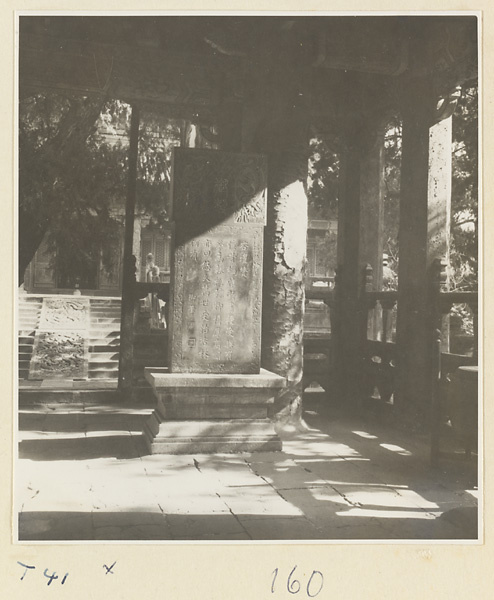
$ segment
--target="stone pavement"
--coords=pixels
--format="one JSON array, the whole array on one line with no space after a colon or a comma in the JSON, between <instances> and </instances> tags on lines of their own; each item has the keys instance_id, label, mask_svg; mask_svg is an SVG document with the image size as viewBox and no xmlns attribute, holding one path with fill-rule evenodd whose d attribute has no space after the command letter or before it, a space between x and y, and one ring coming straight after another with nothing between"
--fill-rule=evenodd
<instances>
[{"instance_id":1,"label":"stone pavement","mask_svg":"<svg viewBox=\"0 0 494 600\"><path fill-rule=\"evenodd\" d=\"M89 396L71 396L71 403L47 402L39 405L22 402L19 414L19 458L15 471L16 510L19 514L19 541L90 540L346 540L477 539L477 508L476 465L460 459L445 462L435 469L429 467L427 439L387 429L376 420L344 417L319 400L308 400L305 418L310 428L302 434L284 435L283 451L231 455L147 455L141 434L143 422L152 410L151 404L94 403Z\"/></svg>"}]
</instances>

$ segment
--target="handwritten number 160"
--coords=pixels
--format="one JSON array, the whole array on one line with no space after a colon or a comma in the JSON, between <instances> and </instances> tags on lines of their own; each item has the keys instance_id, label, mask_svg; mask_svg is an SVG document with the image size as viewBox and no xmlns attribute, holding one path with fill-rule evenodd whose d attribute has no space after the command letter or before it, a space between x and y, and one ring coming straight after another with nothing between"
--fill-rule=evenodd
<instances>
[{"instance_id":1,"label":"handwritten number 160","mask_svg":"<svg viewBox=\"0 0 494 600\"><path fill-rule=\"evenodd\" d=\"M307 596L312 598L318 595L323 588L324 578L321 572L314 570L309 578L306 589ZM301 584L299 580L293 577L295 571L298 565L295 565L289 575L287 581L287 591L292 594L297 594L301 588ZM273 572L273 577L271 589L271 593L275 593L275 584L278 574L278 568L275 568Z\"/></svg>"}]
</instances>

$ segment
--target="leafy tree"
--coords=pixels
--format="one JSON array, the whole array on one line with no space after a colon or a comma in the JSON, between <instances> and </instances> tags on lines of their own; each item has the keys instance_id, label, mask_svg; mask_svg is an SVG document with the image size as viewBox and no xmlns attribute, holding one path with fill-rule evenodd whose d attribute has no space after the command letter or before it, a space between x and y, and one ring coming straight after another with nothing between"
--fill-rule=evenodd
<instances>
[{"instance_id":1,"label":"leafy tree","mask_svg":"<svg viewBox=\"0 0 494 600\"><path fill-rule=\"evenodd\" d=\"M331 140L327 140L322 137L313 137L310 142L311 153L309 163L307 189L308 193L309 219L337 220L339 161L338 154L331 144ZM327 231L323 236L318 236L316 240L317 250L327 257L327 272L330 274L336 270L337 262L336 256L337 242L335 234L331 231Z\"/></svg>"},{"instance_id":2,"label":"leafy tree","mask_svg":"<svg viewBox=\"0 0 494 600\"><path fill-rule=\"evenodd\" d=\"M56 94L38 94L24 99L20 105L19 132L19 285L23 280L23 274L46 233L54 256L54 266L65 285L73 285L74 273L90 282L101 259L107 271L112 271L116 245L121 234L122 214L126 192L128 139L130 122L130 106L117 100L110 100L103 103L90 98L61 96ZM153 223L163 225L168 217L171 148L180 142L180 126L175 122L148 114L144 116L140 134L137 190L138 210L151 214Z\"/></svg>"},{"instance_id":3,"label":"leafy tree","mask_svg":"<svg viewBox=\"0 0 494 600\"><path fill-rule=\"evenodd\" d=\"M472 291L477 289L478 279L478 171L478 90L477 85L469 85L464 87L453 117L453 161L452 206L451 281L453 289Z\"/></svg>"},{"instance_id":4,"label":"leafy tree","mask_svg":"<svg viewBox=\"0 0 494 600\"><path fill-rule=\"evenodd\" d=\"M137 180L137 198L138 210L149 215L151 224L158 227L164 227L168 221L170 209L171 157L173 148L180 145L183 125L181 121L174 120L151 113L142 114L139 146Z\"/></svg>"},{"instance_id":5,"label":"leafy tree","mask_svg":"<svg viewBox=\"0 0 494 600\"><path fill-rule=\"evenodd\" d=\"M311 139L310 144L310 153L308 175L309 217L315 219L333 219L337 217L338 188L339 158L337 153L331 146L329 141L320 136Z\"/></svg>"},{"instance_id":6,"label":"leafy tree","mask_svg":"<svg viewBox=\"0 0 494 600\"><path fill-rule=\"evenodd\" d=\"M30 262L52 222L56 221L57 215L64 213L63 206L66 201L73 201L79 207L81 192L68 184L70 177L77 178L79 172L79 160L84 161L86 141L94 130L95 124L101 109L101 102L91 98L69 97L47 94L39 94L20 100L19 112L19 285L23 280L24 270ZM87 209L81 208L80 212L87 214L94 210L89 204Z\"/></svg>"},{"instance_id":7,"label":"leafy tree","mask_svg":"<svg viewBox=\"0 0 494 600\"><path fill-rule=\"evenodd\" d=\"M402 124L398 115L393 115L388 122L384 138L384 185L385 189L384 198L384 218L383 229L384 233L383 250L388 256L388 269L390 273L388 280L388 289L396 289L397 285L398 259L398 241L399 219L400 187L402 136Z\"/></svg>"}]
</instances>

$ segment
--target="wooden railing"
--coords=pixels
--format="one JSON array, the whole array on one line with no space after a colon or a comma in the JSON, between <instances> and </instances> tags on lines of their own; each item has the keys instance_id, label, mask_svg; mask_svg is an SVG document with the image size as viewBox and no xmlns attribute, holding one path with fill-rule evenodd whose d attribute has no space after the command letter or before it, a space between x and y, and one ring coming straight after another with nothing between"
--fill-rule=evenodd
<instances>
[{"instance_id":1,"label":"wooden railing","mask_svg":"<svg viewBox=\"0 0 494 600\"><path fill-rule=\"evenodd\" d=\"M156 293L159 298L167 303L169 301L170 283L154 282L134 282L134 300L144 299L149 293Z\"/></svg>"},{"instance_id":2,"label":"wooden railing","mask_svg":"<svg viewBox=\"0 0 494 600\"><path fill-rule=\"evenodd\" d=\"M328 391L331 384L331 368L332 364L331 341L331 333L333 326L332 322L330 328L322 328L318 331L310 330L304 332L304 367L303 388L315 381L325 390ZM328 307L330 319L334 314L333 310L335 294L333 289L326 287L311 287L305 291L306 305L313 301L322 301Z\"/></svg>"},{"instance_id":3,"label":"wooden railing","mask_svg":"<svg viewBox=\"0 0 494 600\"><path fill-rule=\"evenodd\" d=\"M466 366L476 366L478 362L478 292L450 292L444 291L446 280L446 266L444 262L436 260L432 266L431 273L431 292L432 302L431 313L432 345L431 368L431 462L437 465L441 452L440 445L442 432L446 423L452 424L451 412L453 409L452 396L454 392L454 379L459 367ZM445 318L450 314L453 305L463 304L469 307L473 316L473 347L471 355L457 354L450 353L444 346L444 327L447 322ZM466 410L476 415L477 404L474 400ZM468 419L470 423L476 423L476 417L469 414ZM476 432L469 432L469 437L475 437ZM469 454L471 448L465 448Z\"/></svg>"},{"instance_id":4,"label":"wooden railing","mask_svg":"<svg viewBox=\"0 0 494 600\"><path fill-rule=\"evenodd\" d=\"M372 291L372 269L368 264L363 271L363 290L361 300L363 320L361 327L362 345L362 395L364 400L372 400L381 404L389 406L393 404L396 387L396 346L395 342L396 320L396 313L398 294L394 291Z\"/></svg>"},{"instance_id":5,"label":"wooden railing","mask_svg":"<svg viewBox=\"0 0 494 600\"><path fill-rule=\"evenodd\" d=\"M432 265L429 301L430 312L427 318L431 341L430 350L431 459L433 463L437 462L439 455L440 438L446 422L450 423L451 396L455 389L455 373L459 367L477 365L478 327L478 294L474 292L446 292L445 265L438 260ZM361 299L361 382L362 398L366 401L370 400L381 406L393 407L397 384L397 373L399 357L395 340L398 293L393 291L372 291L372 270L368 265L363 272ZM467 305L472 312L474 335L472 341L473 350L470 355L449 352L449 339L447 334L449 330L448 317L452 307L459 304Z\"/></svg>"}]
</instances>

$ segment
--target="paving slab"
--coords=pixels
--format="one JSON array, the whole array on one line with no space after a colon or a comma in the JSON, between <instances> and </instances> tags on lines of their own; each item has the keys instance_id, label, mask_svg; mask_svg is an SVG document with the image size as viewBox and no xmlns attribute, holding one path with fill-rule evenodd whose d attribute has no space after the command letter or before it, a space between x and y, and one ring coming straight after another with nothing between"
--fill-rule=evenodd
<instances>
[{"instance_id":1,"label":"paving slab","mask_svg":"<svg viewBox=\"0 0 494 600\"><path fill-rule=\"evenodd\" d=\"M422 438L400 433L364 419L341 418L316 407L308 416L309 429L301 434L286 436L282 451L232 454L147 455L141 432L143 423L153 408L133 403L80 402L75 404L51 402L23 405L19 417L19 458L15 470L16 509L19 513L19 536L21 541L80 540L202 541L309 540L474 540L477 536L477 510L479 491L476 484L476 463L463 460L441 464L440 469L433 469L428 462L428 446Z\"/></svg>"},{"instance_id":2,"label":"paving slab","mask_svg":"<svg viewBox=\"0 0 494 600\"><path fill-rule=\"evenodd\" d=\"M240 515L239 519L252 539L263 540L306 540L323 539L324 535L322 531L316 527L306 517L286 517L274 515L270 515L263 518L251 518L246 515Z\"/></svg>"},{"instance_id":3,"label":"paving slab","mask_svg":"<svg viewBox=\"0 0 494 600\"><path fill-rule=\"evenodd\" d=\"M177 514L167 515L167 521L174 539L189 538L193 536L215 536L216 539L221 539L220 537L223 533L228 535L235 534L246 535L246 530L235 516L229 513L216 515L209 514L199 515L181 515Z\"/></svg>"}]
</instances>

